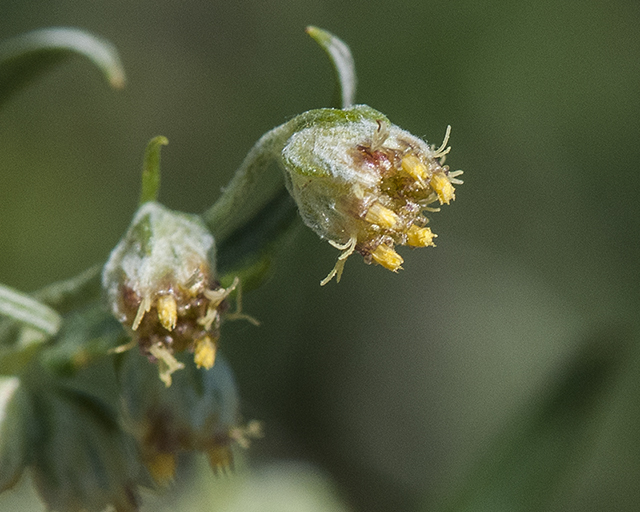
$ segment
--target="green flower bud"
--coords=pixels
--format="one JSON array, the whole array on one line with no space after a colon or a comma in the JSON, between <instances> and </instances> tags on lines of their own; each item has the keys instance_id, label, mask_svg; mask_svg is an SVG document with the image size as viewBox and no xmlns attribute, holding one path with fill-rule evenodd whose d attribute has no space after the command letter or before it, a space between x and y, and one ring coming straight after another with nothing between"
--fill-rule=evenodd
<instances>
[{"instance_id":1,"label":"green flower bud","mask_svg":"<svg viewBox=\"0 0 640 512\"><path fill-rule=\"evenodd\" d=\"M434 246L433 239L436 235L426 226L428 221L423 211L439 211L430 206L435 203L448 204L455 198L454 184L463 183L455 178L462 171L450 172L443 159L451 148L447 147L449 128L442 146L437 149L393 124L381 113L365 105L357 105L343 110L325 109L309 112L302 115L314 121L302 123L285 144L281 154L288 190L296 201L304 222L320 236L343 251L334 269L321 284L325 284L336 275L339 280L347 257L356 251L363 255L367 263L375 262L392 271L400 270L403 260L395 250L396 245L419 247Z\"/></svg>"},{"instance_id":2,"label":"green flower bud","mask_svg":"<svg viewBox=\"0 0 640 512\"><path fill-rule=\"evenodd\" d=\"M42 429L42 438L34 450L33 476L35 485L49 510L72 512L99 512L110 506L118 512L132 512L138 509L137 486L139 482L140 470L134 448L114 420L114 413L93 397L70 390L56 389L38 395L38 419Z\"/></svg>"},{"instance_id":3,"label":"green flower bud","mask_svg":"<svg viewBox=\"0 0 640 512\"><path fill-rule=\"evenodd\" d=\"M141 359L131 354L125 354L119 368L119 378L122 400L122 409L125 426L137 441L143 462L154 480L160 484L169 483L174 477L178 456L181 452L194 451L204 452L208 456L213 470L224 469L232 464L231 444L235 441L242 440L242 429L238 427L239 415L239 401L235 383L231 370L222 358L218 358L215 367L208 371L196 368L188 363L186 370L176 374L173 385L167 390L160 384L148 365L141 363Z\"/></svg>"},{"instance_id":4,"label":"green flower bud","mask_svg":"<svg viewBox=\"0 0 640 512\"><path fill-rule=\"evenodd\" d=\"M25 466L28 462L28 455L33 435L32 428L34 424L33 420L31 400L18 377L1 377L0 382L0 492L11 488L18 480Z\"/></svg>"},{"instance_id":5,"label":"green flower bud","mask_svg":"<svg viewBox=\"0 0 640 512\"><path fill-rule=\"evenodd\" d=\"M155 202L145 202L138 210L127 233L112 252L103 270L102 282L113 314L132 334L132 343L115 351L124 351L135 343L151 361L158 361L161 378L168 387L171 383L171 374L184 366L173 355L186 349L195 352L194 359L198 365L209 369L214 365L222 311L226 305L225 299L235 288L236 283L226 289L221 288L215 279L214 269L211 264L215 259L213 238L198 216L172 211Z\"/></svg>"}]
</instances>

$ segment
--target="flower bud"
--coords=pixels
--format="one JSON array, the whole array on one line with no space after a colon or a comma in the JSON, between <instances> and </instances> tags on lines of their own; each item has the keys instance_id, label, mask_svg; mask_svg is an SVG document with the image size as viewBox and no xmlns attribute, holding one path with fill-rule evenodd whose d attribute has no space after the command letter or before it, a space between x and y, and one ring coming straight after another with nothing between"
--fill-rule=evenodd
<instances>
[{"instance_id":1,"label":"flower bud","mask_svg":"<svg viewBox=\"0 0 640 512\"><path fill-rule=\"evenodd\" d=\"M159 364L160 377L168 387L171 383L171 374L184 366L173 355L186 349L195 352L194 358L199 367L211 368L215 361L222 312L226 306L225 298L234 290L236 283L227 289L220 288L210 263L214 260L214 239L198 216L172 211L155 202L146 202L138 210L127 233L112 252L103 270L102 282L113 314L131 332L132 340L149 359ZM126 345L115 350L122 351L130 347Z\"/></svg>"},{"instance_id":2,"label":"flower bud","mask_svg":"<svg viewBox=\"0 0 640 512\"><path fill-rule=\"evenodd\" d=\"M231 446L236 439L239 417L239 399L231 369L221 357L210 371L204 371L189 364L185 370L176 374L173 385L167 390L160 384L148 365L141 363L141 359L131 354L125 354L119 369L119 378L122 400L122 409L125 426L137 441L142 460L154 480L160 484L167 484L173 479L177 465L177 457L181 452L200 451L207 455L214 470L228 468L232 463Z\"/></svg>"},{"instance_id":3,"label":"flower bud","mask_svg":"<svg viewBox=\"0 0 640 512\"><path fill-rule=\"evenodd\" d=\"M333 270L321 284L326 284L335 274L339 280L347 257L356 251L363 255L367 263L375 262L392 271L400 270L403 260L394 248L398 245L409 245L413 247L435 246L433 240L436 236L426 225L425 211L439 211L430 206L435 203L448 204L455 198L454 184L463 183L455 178L462 171L450 172L443 159L449 151L448 142L449 128L442 146L437 149L393 124L381 113L365 105L358 105L343 110L327 109L312 111L314 121L305 123L289 138L282 151L281 158L289 191L296 201L304 222L321 237L343 252Z\"/></svg>"}]
</instances>

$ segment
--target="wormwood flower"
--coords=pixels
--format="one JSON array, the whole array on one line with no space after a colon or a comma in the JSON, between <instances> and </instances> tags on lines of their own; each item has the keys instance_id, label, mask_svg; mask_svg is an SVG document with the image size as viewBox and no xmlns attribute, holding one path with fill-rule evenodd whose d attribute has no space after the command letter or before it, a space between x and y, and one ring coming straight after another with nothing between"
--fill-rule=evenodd
<instances>
[{"instance_id":1,"label":"wormwood flower","mask_svg":"<svg viewBox=\"0 0 640 512\"><path fill-rule=\"evenodd\" d=\"M143 463L154 480L161 485L170 483L176 472L178 456L184 452L197 451L206 454L214 471L224 470L233 465L232 445L237 444L242 446L246 436L254 434L239 425L239 398L231 369L221 356L212 370L206 371L190 365L182 372L176 374L175 381L169 389L163 387L149 367L138 357L129 353L124 356L119 368L119 382L122 392L121 408L125 427L137 442Z\"/></svg>"},{"instance_id":2,"label":"wormwood flower","mask_svg":"<svg viewBox=\"0 0 640 512\"><path fill-rule=\"evenodd\" d=\"M173 355L186 349L194 352L194 361L198 367L211 368L215 362L222 313L226 307L225 300L237 285L237 281L225 290L216 281L212 264L215 247L213 237L197 216L172 211L155 202L147 202L142 205L136 214L128 231L112 252L103 272L103 286L113 313L120 322L128 328L132 336L132 342L115 350L121 352L137 344L144 354L159 365L160 377L168 387L171 383L171 373L184 367Z\"/></svg>"},{"instance_id":3,"label":"wormwood flower","mask_svg":"<svg viewBox=\"0 0 640 512\"><path fill-rule=\"evenodd\" d=\"M281 154L288 190L296 201L304 222L320 236L342 252L334 268L321 284L326 284L335 276L340 280L346 259L355 252L359 252L368 264L374 262L394 272L402 268L403 259L394 248L399 245L418 247L436 246L433 241L436 236L427 225L428 221L424 213L440 211L434 204L448 204L456 198L454 185L463 183L456 178L462 171L451 172L443 162L450 149L447 145L450 132L448 127L443 144L437 149L393 124L381 113L365 105L356 105L343 110L327 109L312 111L314 121L305 123L288 139Z\"/></svg>"}]
</instances>

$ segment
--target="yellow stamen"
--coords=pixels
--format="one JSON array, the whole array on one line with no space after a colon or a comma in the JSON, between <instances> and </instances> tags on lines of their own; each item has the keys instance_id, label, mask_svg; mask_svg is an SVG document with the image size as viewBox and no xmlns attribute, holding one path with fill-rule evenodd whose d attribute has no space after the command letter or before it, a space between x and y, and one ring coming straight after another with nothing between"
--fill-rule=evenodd
<instances>
[{"instance_id":1,"label":"yellow stamen","mask_svg":"<svg viewBox=\"0 0 640 512\"><path fill-rule=\"evenodd\" d=\"M147 295L147 296L143 297L138 309L132 325L132 330L137 330L146 312L150 311L151 305L151 297Z\"/></svg>"},{"instance_id":2,"label":"yellow stamen","mask_svg":"<svg viewBox=\"0 0 640 512\"><path fill-rule=\"evenodd\" d=\"M158 317L163 327L169 331L175 329L177 321L177 303L173 294L160 296L157 300L157 305Z\"/></svg>"},{"instance_id":3,"label":"yellow stamen","mask_svg":"<svg viewBox=\"0 0 640 512\"><path fill-rule=\"evenodd\" d=\"M194 362L198 368L204 367L207 370L213 367L215 363L217 349L216 345L209 336L205 336L196 341L194 351Z\"/></svg>"},{"instance_id":4,"label":"yellow stamen","mask_svg":"<svg viewBox=\"0 0 640 512\"><path fill-rule=\"evenodd\" d=\"M165 383L166 387L171 387L172 379L171 375L176 371L184 368L184 364L178 361L169 350L160 343L150 346L149 351L158 361L159 378Z\"/></svg>"},{"instance_id":5,"label":"yellow stamen","mask_svg":"<svg viewBox=\"0 0 640 512\"><path fill-rule=\"evenodd\" d=\"M433 190L437 193L440 204L449 204L451 200L455 200L455 190L453 186L446 175L442 172L438 172L433 175L430 183Z\"/></svg>"},{"instance_id":6,"label":"yellow stamen","mask_svg":"<svg viewBox=\"0 0 640 512\"><path fill-rule=\"evenodd\" d=\"M381 244L370 254L375 262L394 272L401 268L403 260L399 254L392 248L385 244Z\"/></svg>"},{"instance_id":7,"label":"yellow stamen","mask_svg":"<svg viewBox=\"0 0 640 512\"><path fill-rule=\"evenodd\" d=\"M146 466L153 479L160 485L166 486L174 479L176 468L176 459L174 455L170 453L157 453L146 460Z\"/></svg>"},{"instance_id":8,"label":"yellow stamen","mask_svg":"<svg viewBox=\"0 0 640 512\"><path fill-rule=\"evenodd\" d=\"M440 147L433 153L433 158L442 158L449 153L451 148L447 146L451 131L451 125L447 126L447 127L444 139ZM441 160L441 164L444 163L444 159Z\"/></svg>"},{"instance_id":9,"label":"yellow stamen","mask_svg":"<svg viewBox=\"0 0 640 512\"><path fill-rule=\"evenodd\" d=\"M370 223L375 224L385 229L392 229L400 220L397 214L388 208L387 208L378 202L374 202L370 207L365 216L365 220Z\"/></svg>"},{"instance_id":10,"label":"yellow stamen","mask_svg":"<svg viewBox=\"0 0 640 512\"><path fill-rule=\"evenodd\" d=\"M205 315L198 319L198 323L203 326L207 331L210 330L213 324L219 322L220 316L218 308L225 299L235 290L239 283L239 279L236 275L231 285L227 288L219 288L215 290L204 290L204 294L210 301Z\"/></svg>"},{"instance_id":11,"label":"yellow stamen","mask_svg":"<svg viewBox=\"0 0 640 512\"><path fill-rule=\"evenodd\" d=\"M438 236L433 233L430 228L421 228L415 225L411 225L411 226L407 232L407 244L414 247L420 247L435 246L432 239Z\"/></svg>"},{"instance_id":12,"label":"yellow stamen","mask_svg":"<svg viewBox=\"0 0 640 512\"><path fill-rule=\"evenodd\" d=\"M402 169L414 179L424 185L428 177L427 173L427 169L417 156L409 154L403 157L401 164Z\"/></svg>"},{"instance_id":13,"label":"yellow stamen","mask_svg":"<svg viewBox=\"0 0 640 512\"><path fill-rule=\"evenodd\" d=\"M346 260L355 250L357 242L356 236L352 235L347 243L343 244L340 244L334 241L329 240L329 243L336 248L343 251L331 272L321 281L320 285L323 286L332 280L334 276L337 276L336 281L340 282Z\"/></svg>"}]
</instances>

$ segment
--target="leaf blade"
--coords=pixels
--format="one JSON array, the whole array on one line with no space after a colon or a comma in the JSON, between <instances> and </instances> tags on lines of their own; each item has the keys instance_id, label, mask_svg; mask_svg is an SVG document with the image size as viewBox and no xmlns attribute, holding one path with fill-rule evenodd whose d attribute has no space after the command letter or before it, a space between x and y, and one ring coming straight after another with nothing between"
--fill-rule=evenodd
<instances>
[{"instance_id":1,"label":"leaf blade","mask_svg":"<svg viewBox=\"0 0 640 512\"><path fill-rule=\"evenodd\" d=\"M117 89L124 87L126 81L124 69L117 51L111 43L80 29L63 27L53 27L25 33L0 43L0 105L16 92L25 86L40 74L75 54L84 56L94 63L103 73L111 86Z\"/></svg>"},{"instance_id":2,"label":"leaf blade","mask_svg":"<svg viewBox=\"0 0 640 512\"><path fill-rule=\"evenodd\" d=\"M7 286L0 285L0 315L4 315L19 322L30 326L50 336L54 336L59 330L62 320L60 316L56 311L27 295Z\"/></svg>"},{"instance_id":3,"label":"leaf blade","mask_svg":"<svg viewBox=\"0 0 640 512\"><path fill-rule=\"evenodd\" d=\"M346 108L354 104L357 81L354 60L348 45L336 36L329 32L314 26L308 26L306 29L307 34L315 40L318 44L327 54L333 66L338 84L338 94L339 98L336 105L342 108Z\"/></svg>"}]
</instances>

